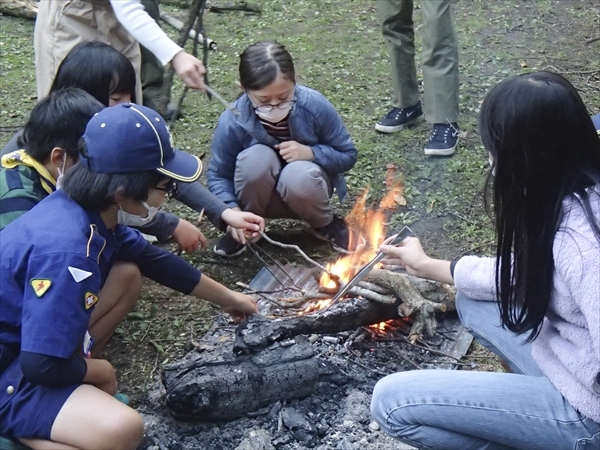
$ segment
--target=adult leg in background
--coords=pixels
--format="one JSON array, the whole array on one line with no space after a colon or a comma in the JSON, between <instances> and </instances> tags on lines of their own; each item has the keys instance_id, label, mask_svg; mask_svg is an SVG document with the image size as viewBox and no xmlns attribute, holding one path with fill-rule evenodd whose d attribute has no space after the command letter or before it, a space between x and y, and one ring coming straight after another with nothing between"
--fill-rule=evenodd
<instances>
[{"instance_id":1,"label":"adult leg in background","mask_svg":"<svg viewBox=\"0 0 600 450\"><path fill-rule=\"evenodd\" d=\"M141 66L140 73L143 95L143 104L157 111L157 102L162 92L163 82L165 70L164 67L154 55L154 54L144 47L140 45L141 55ZM148 14L160 25L160 13L158 0L140 0Z\"/></svg>"},{"instance_id":2,"label":"adult leg in background","mask_svg":"<svg viewBox=\"0 0 600 450\"><path fill-rule=\"evenodd\" d=\"M436 123L457 122L459 113L459 76L458 43L453 20L452 4L454 0L425 0L420 2L422 11L423 29L423 57L424 105L425 115L428 123Z\"/></svg>"},{"instance_id":3,"label":"adult leg in background","mask_svg":"<svg viewBox=\"0 0 600 450\"><path fill-rule=\"evenodd\" d=\"M386 43L391 62L393 97L392 106L396 108L406 108L416 105L419 101L419 96L415 60L414 30L413 15L413 0L387 0L376 2L377 10L382 34Z\"/></svg>"}]
</instances>

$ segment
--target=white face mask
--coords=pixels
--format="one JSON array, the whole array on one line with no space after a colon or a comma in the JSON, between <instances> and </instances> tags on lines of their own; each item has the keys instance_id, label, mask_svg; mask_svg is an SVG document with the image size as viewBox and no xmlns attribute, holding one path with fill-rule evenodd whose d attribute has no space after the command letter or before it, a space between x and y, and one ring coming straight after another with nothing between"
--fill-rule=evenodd
<instances>
[{"instance_id":1,"label":"white face mask","mask_svg":"<svg viewBox=\"0 0 600 450\"><path fill-rule=\"evenodd\" d=\"M265 120L273 123L277 123L284 119L289 113L291 109L291 105L288 107L283 109L278 107L273 108L270 112L261 112L256 109L256 114L260 117Z\"/></svg>"},{"instance_id":2,"label":"white face mask","mask_svg":"<svg viewBox=\"0 0 600 450\"><path fill-rule=\"evenodd\" d=\"M119 210L117 216L117 223L124 225L135 227L139 227L147 224L152 221L152 220L158 211L159 207L153 207L149 206L146 202L142 202L142 205L146 208L148 212L148 216L144 218L140 216L133 214L127 212L123 210L119 203Z\"/></svg>"},{"instance_id":3,"label":"white face mask","mask_svg":"<svg viewBox=\"0 0 600 450\"><path fill-rule=\"evenodd\" d=\"M58 176L56 180L56 190L61 189L63 180L63 176L65 171L66 162L67 158L65 153L63 160L62 169L58 168L57 167L58 175Z\"/></svg>"}]
</instances>

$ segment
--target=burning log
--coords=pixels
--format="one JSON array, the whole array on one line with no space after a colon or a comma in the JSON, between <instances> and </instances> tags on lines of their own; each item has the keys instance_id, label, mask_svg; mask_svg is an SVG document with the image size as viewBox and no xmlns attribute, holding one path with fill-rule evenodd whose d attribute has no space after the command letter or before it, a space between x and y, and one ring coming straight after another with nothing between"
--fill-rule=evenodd
<instances>
[{"instance_id":1,"label":"burning log","mask_svg":"<svg viewBox=\"0 0 600 450\"><path fill-rule=\"evenodd\" d=\"M382 322L393 319L398 318L398 304L387 304L375 302L360 297L341 302L328 309L310 314L269 320L257 315L253 316L247 321L237 326L234 344L234 352L239 354L254 351L266 347L275 342L287 339L302 334L333 334L343 331L354 330L359 327Z\"/></svg>"},{"instance_id":2,"label":"burning log","mask_svg":"<svg viewBox=\"0 0 600 450\"><path fill-rule=\"evenodd\" d=\"M379 269L375 269L370 272L365 279L370 282L389 289L397 296L401 298L402 302L398 307L398 314L402 317L412 317L414 321L408 338L414 343L423 333L432 336L437 328L436 312L445 312L449 309L455 309L453 291L444 285L423 280L400 273ZM419 284L423 292L433 292L428 287L435 286L434 293L439 294L440 286L447 294L446 298L442 297L435 301L425 299L420 291L415 287L415 283Z\"/></svg>"},{"instance_id":3,"label":"burning log","mask_svg":"<svg viewBox=\"0 0 600 450\"><path fill-rule=\"evenodd\" d=\"M412 317L413 323L409 336L413 342L424 333L430 336L434 334L437 327L436 313L454 309L454 295L452 289L443 285L387 270L375 269L366 278L367 283L378 285L379 291L391 292L393 296L382 294L358 287L350 291L354 295L366 294L368 298L362 296L348 299L316 313L269 320L259 316L254 316L237 327L234 345L234 352L243 353L266 347L274 342L287 339L302 334L333 334L402 317ZM294 304L296 305L310 298L323 300L332 296L324 293L306 293ZM426 299L414 285L415 282L430 299ZM293 299L284 299L289 302Z\"/></svg>"},{"instance_id":4,"label":"burning log","mask_svg":"<svg viewBox=\"0 0 600 450\"><path fill-rule=\"evenodd\" d=\"M164 367L162 373L162 380L167 392L166 403L174 416L181 419L210 421L211 420L230 420L238 418L250 411L254 411L279 400L301 398L313 393L322 370L310 344L306 338L300 337L250 355L233 355L230 345L217 345L202 353L189 353L184 359Z\"/></svg>"}]
</instances>

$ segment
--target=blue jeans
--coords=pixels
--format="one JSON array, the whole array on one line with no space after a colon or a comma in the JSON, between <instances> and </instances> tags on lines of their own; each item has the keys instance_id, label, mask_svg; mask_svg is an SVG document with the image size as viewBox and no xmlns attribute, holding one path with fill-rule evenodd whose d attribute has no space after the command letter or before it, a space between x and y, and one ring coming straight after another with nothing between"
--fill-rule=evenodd
<instances>
[{"instance_id":1,"label":"blue jeans","mask_svg":"<svg viewBox=\"0 0 600 450\"><path fill-rule=\"evenodd\" d=\"M514 373L437 370L423 370L398 373L382 378L375 387L370 409L375 419L386 433L406 443L423 449L464 450L480 449L493 450L503 449L578 450L600 449L600 425L577 412L542 373L531 356L531 344L523 343L527 336L519 336L502 328L496 303L473 300L458 293L457 307L462 323L483 345L507 361Z\"/></svg>"}]
</instances>

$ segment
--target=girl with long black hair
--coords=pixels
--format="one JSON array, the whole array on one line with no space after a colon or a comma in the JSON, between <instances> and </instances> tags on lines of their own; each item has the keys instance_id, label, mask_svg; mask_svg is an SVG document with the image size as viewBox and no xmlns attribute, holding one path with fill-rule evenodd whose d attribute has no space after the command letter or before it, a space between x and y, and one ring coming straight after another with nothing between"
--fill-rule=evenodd
<instances>
[{"instance_id":1,"label":"girl with long black hair","mask_svg":"<svg viewBox=\"0 0 600 450\"><path fill-rule=\"evenodd\" d=\"M488 186L497 235L496 258L466 256L452 262L433 259L425 254L418 239L409 237L401 247L380 246L386 257L385 262L403 265L409 273L425 278L456 284L458 290L456 305L462 322L479 341L506 361L512 373L493 373L466 371L418 371L394 374L383 379L375 387L371 409L377 421L387 433L407 443L427 449L567 449L600 448L600 139L576 89L562 76L546 71L508 78L492 89L483 102L479 122L482 141L489 153L491 168Z\"/></svg>"}]
</instances>

